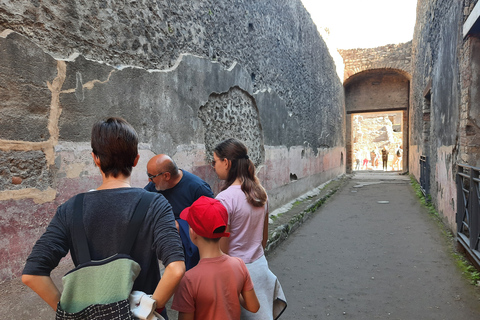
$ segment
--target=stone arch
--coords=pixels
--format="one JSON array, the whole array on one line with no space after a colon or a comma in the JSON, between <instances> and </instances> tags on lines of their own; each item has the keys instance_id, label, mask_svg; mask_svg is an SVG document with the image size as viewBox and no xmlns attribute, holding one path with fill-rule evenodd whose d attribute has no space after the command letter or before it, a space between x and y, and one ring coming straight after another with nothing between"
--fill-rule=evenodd
<instances>
[{"instance_id":1,"label":"stone arch","mask_svg":"<svg viewBox=\"0 0 480 320\"><path fill-rule=\"evenodd\" d=\"M412 77L411 73L410 73L406 70L396 68L389 66L376 66L371 68L367 67L366 67L362 69L360 68L353 71L356 71L347 77L349 78L345 78L343 83L344 87L348 86L351 82L358 78L368 74L379 73L395 73L403 77L409 81L411 81Z\"/></svg>"},{"instance_id":2,"label":"stone arch","mask_svg":"<svg viewBox=\"0 0 480 320\"><path fill-rule=\"evenodd\" d=\"M375 48L340 50L339 51L344 61L344 83L352 77L364 71L379 69L394 69L404 73L411 80L411 70L412 41L405 43L388 45Z\"/></svg>"},{"instance_id":3,"label":"stone arch","mask_svg":"<svg viewBox=\"0 0 480 320\"><path fill-rule=\"evenodd\" d=\"M354 74L344 81L345 95L345 105L347 117L346 143L347 155L346 167L347 172L351 172L353 168L355 140L354 142L353 121L360 114L368 114L372 113L382 117L382 113L388 117L395 113L400 125L401 131L398 138L402 140L404 155L402 168L408 168L408 116L411 74L402 69L387 67L372 69L367 69ZM380 142L371 144L373 145L380 144ZM386 140L393 141L391 138Z\"/></svg>"}]
</instances>

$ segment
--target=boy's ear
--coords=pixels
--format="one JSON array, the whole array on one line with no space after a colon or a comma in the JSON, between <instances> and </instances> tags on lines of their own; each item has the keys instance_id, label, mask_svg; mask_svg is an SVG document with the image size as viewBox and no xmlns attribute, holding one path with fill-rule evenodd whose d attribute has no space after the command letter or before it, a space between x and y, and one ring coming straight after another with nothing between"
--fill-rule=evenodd
<instances>
[{"instance_id":1,"label":"boy's ear","mask_svg":"<svg viewBox=\"0 0 480 320\"><path fill-rule=\"evenodd\" d=\"M190 227L189 226L189 231L190 237L192 241L197 239L198 235L199 234L196 234L194 230Z\"/></svg>"}]
</instances>

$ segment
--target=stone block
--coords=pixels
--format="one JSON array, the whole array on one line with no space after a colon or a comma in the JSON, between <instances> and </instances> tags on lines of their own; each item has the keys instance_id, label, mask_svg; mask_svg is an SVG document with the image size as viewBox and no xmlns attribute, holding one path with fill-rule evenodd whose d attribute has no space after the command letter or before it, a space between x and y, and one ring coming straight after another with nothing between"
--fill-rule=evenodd
<instances>
[{"instance_id":1,"label":"stone block","mask_svg":"<svg viewBox=\"0 0 480 320\"><path fill-rule=\"evenodd\" d=\"M49 139L48 123L51 100L51 93L46 83L53 81L56 76L56 61L31 42L19 34L4 32L0 39L0 95L3 99L0 99L0 139L30 141L44 141Z\"/></svg>"}]
</instances>

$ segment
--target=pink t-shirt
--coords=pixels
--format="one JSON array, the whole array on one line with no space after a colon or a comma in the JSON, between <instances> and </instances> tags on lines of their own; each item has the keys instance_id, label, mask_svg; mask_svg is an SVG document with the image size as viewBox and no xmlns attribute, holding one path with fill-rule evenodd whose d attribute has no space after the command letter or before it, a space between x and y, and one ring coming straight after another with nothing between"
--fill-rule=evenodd
<instances>
[{"instance_id":1,"label":"pink t-shirt","mask_svg":"<svg viewBox=\"0 0 480 320\"><path fill-rule=\"evenodd\" d=\"M225 190L219 193L216 198L226 207L228 214L228 223L230 227L229 254L231 256L240 258L246 263L250 263L261 257L264 253L262 245L264 225L267 212L266 205L262 207L255 207L248 203L246 196L242 190L240 185L232 185Z\"/></svg>"},{"instance_id":2,"label":"pink t-shirt","mask_svg":"<svg viewBox=\"0 0 480 320\"><path fill-rule=\"evenodd\" d=\"M194 313L194 319L227 320L239 320L241 312L239 297L240 293L244 291L249 291L253 289L253 284L245 264L241 259L224 255L220 257L201 259L195 267L187 271L181 281L173 299L172 309L186 313Z\"/></svg>"}]
</instances>

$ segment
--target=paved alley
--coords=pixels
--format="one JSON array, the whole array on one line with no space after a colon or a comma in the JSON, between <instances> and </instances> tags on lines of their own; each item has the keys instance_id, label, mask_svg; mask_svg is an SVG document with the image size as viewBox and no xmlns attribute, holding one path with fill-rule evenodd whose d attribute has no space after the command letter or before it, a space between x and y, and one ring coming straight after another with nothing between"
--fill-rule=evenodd
<instances>
[{"instance_id":1,"label":"paved alley","mask_svg":"<svg viewBox=\"0 0 480 320\"><path fill-rule=\"evenodd\" d=\"M288 306L281 319L402 319L406 320L423 319L480 319L480 302L477 288L471 285L462 277L449 252L451 248L434 220L420 203L412 188L408 177L392 173L357 172L350 181L319 209L317 213L268 256L270 268L279 277L288 300Z\"/></svg>"}]
</instances>

